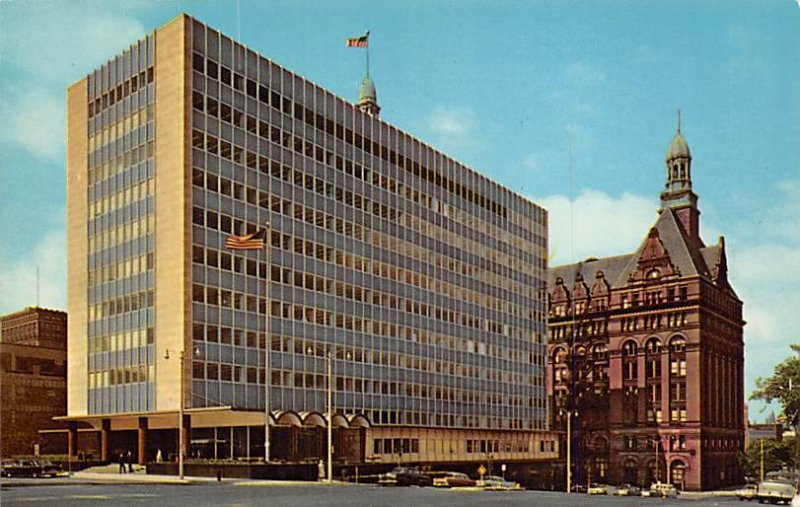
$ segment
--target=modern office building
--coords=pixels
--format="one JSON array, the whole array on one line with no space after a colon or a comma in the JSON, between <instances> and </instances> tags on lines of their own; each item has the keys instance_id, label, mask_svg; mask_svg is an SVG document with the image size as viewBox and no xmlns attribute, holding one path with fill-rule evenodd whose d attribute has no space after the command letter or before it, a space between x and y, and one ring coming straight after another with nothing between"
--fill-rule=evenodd
<instances>
[{"instance_id":1,"label":"modern office building","mask_svg":"<svg viewBox=\"0 0 800 507\"><path fill-rule=\"evenodd\" d=\"M63 415L66 409L67 316L65 312L35 307L30 307L20 311L0 317L0 407L0 456L32 455L38 450L45 452L56 452L45 446L39 431L63 429L64 425L53 421L53 417Z\"/></svg>"},{"instance_id":2,"label":"modern office building","mask_svg":"<svg viewBox=\"0 0 800 507\"><path fill-rule=\"evenodd\" d=\"M380 119L374 84L365 78L357 104L350 103L183 14L68 88L68 192L69 368L68 422L88 424L101 431L105 458L124 441L136 446L140 462L175 453L179 407L185 405L186 446L190 457L258 458L265 455L265 397L269 406L271 460L295 461L323 457L328 388L333 395L334 459L337 463L409 463L546 462L558 456L557 439L549 430L545 388L547 212ZM234 252L225 248L227 237L257 232L266 227L267 250Z\"/></svg>"},{"instance_id":3,"label":"modern office building","mask_svg":"<svg viewBox=\"0 0 800 507\"><path fill-rule=\"evenodd\" d=\"M567 417L573 417L573 459L577 480L648 485L656 480L675 483L680 489L711 489L740 484L743 478L738 456L744 449L744 355L742 303L729 283L724 238L707 247L700 237L697 196L692 190L690 149L680 130L680 123L666 155L667 178L657 221L634 253L599 259L593 257L576 264L553 267L549 272L550 283L548 391L553 405L552 415L555 428L566 429Z\"/></svg>"}]
</instances>

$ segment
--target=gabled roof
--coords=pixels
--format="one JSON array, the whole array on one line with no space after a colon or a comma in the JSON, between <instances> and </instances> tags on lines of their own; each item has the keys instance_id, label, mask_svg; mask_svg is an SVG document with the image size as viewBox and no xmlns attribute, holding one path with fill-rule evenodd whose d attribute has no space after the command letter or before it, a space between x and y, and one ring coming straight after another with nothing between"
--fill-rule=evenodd
<instances>
[{"instance_id":1,"label":"gabled roof","mask_svg":"<svg viewBox=\"0 0 800 507\"><path fill-rule=\"evenodd\" d=\"M637 272L646 247L653 244L653 229L657 231L655 235L668 256L671 264L681 277L700 276L712 282L722 281L727 286L726 272L727 268L723 241L716 245L707 248L700 240L696 241L687 237L679 223L674 210L665 207L660 213L651 233L647 234L635 252L629 254L598 259L593 258L577 263L550 267L549 272L549 286L554 288L556 280L560 277L571 292L575 282L575 277L579 272L590 286L598 271L602 271L612 287L620 287L629 285L631 275ZM721 269L724 277L718 277Z\"/></svg>"},{"instance_id":2,"label":"gabled roof","mask_svg":"<svg viewBox=\"0 0 800 507\"><path fill-rule=\"evenodd\" d=\"M661 212L653 228L657 230L661 242L668 253L670 260L682 277L700 275L709 277L709 271L696 245L692 245L691 241L687 239L671 208L665 208ZM637 270L637 264L648 242L646 237L637 250L631 257L628 263L620 274L611 284L616 287L627 285L629 276Z\"/></svg>"},{"instance_id":3,"label":"gabled roof","mask_svg":"<svg viewBox=\"0 0 800 507\"><path fill-rule=\"evenodd\" d=\"M576 274L579 272L583 275L585 280L589 280L593 281L597 272L601 271L605 274L605 279L612 285L627 264L632 254L610 257L599 259L595 258L591 258L579 263L551 267L549 270L549 282L551 287L554 286L557 278L562 278L566 286L571 290L575 283Z\"/></svg>"}]
</instances>

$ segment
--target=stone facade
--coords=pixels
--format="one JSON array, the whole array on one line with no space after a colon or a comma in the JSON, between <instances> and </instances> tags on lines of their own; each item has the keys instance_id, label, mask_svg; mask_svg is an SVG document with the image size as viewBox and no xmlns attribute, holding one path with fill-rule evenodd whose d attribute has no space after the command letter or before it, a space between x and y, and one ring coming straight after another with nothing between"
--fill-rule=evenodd
<instances>
[{"instance_id":1,"label":"stone facade","mask_svg":"<svg viewBox=\"0 0 800 507\"><path fill-rule=\"evenodd\" d=\"M572 418L573 476L577 482L633 483L647 486L655 480L674 482L679 489L704 490L739 484L743 477L736 455L744 449L744 355L742 303L728 282L724 237L707 247L700 238L697 199L691 188L691 155L679 127L667 154L667 181L657 221L634 253L550 268L548 392L552 406L551 416L554 429L566 430L566 416Z\"/></svg>"}]
</instances>

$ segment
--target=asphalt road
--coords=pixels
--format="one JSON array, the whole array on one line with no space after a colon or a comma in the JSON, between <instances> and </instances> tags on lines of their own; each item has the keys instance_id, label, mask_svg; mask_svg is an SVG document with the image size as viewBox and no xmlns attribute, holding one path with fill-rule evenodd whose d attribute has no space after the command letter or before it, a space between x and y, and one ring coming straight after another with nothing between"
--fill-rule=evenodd
<instances>
[{"instance_id":1,"label":"asphalt road","mask_svg":"<svg viewBox=\"0 0 800 507\"><path fill-rule=\"evenodd\" d=\"M373 486L306 485L296 486L256 485L232 482L185 485L151 484L76 484L66 481L58 483L43 482L9 487L4 485L0 491L0 505L6 506L125 506L129 505L163 507L176 505L234 507L261 506L323 506L340 505L349 507L418 506L543 506L547 507L621 505L670 507L674 506L693 507L744 505L736 499L717 497L702 499L668 499L580 495L535 491L506 492L458 491L429 488L384 488Z\"/></svg>"}]
</instances>

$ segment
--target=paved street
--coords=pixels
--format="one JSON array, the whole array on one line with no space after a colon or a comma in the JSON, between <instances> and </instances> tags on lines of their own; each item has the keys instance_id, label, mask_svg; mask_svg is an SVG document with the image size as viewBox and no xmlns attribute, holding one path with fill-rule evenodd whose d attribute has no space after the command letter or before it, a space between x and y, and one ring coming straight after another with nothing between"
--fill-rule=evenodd
<instances>
[{"instance_id":1,"label":"paved street","mask_svg":"<svg viewBox=\"0 0 800 507\"><path fill-rule=\"evenodd\" d=\"M161 507L175 505L238 507L271 505L286 506L343 505L358 507L400 506L532 506L632 505L652 505L661 507L678 506L711 506L742 505L736 498L670 499L630 498L576 495L535 491L506 492L458 491L429 488L385 488L369 486L311 484L307 485L272 485L268 482L207 482L188 485L153 484L78 484L68 479L57 482L29 481L24 485L9 487L4 481L0 501L3 506L35 506L40 505L79 506L128 505Z\"/></svg>"}]
</instances>

